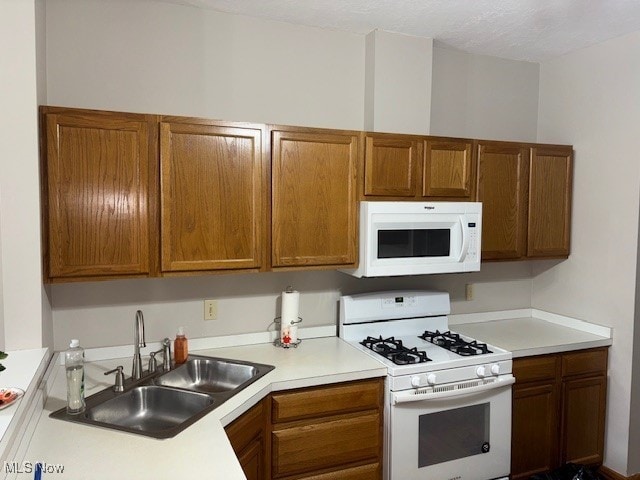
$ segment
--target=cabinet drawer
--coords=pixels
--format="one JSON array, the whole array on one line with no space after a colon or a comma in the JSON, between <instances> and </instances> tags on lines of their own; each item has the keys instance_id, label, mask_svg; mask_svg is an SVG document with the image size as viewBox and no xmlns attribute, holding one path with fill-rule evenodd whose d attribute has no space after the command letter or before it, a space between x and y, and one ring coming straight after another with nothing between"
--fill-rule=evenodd
<instances>
[{"instance_id":1,"label":"cabinet drawer","mask_svg":"<svg viewBox=\"0 0 640 480\"><path fill-rule=\"evenodd\" d=\"M544 356L523 358L513 360L513 372L517 383L546 380L555 380L559 358L557 355L546 355Z\"/></svg>"},{"instance_id":2,"label":"cabinet drawer","mask_svg":"<svg viewBox=\"0 0 640 480\"><path fill-rule=\"evenodd\" d=\"M381 478L380 463L374 463L351 468L343 469L331 472L308 476L300 478L299 480L372 480Z\"/></svg>"},{"instance_id":3,"label":"cabinet drawer","mask_svg":"<svg viewBox=\"0 0 640 480\"><path fill-rule=\"evenodd\" d=\"M598 373L605 374L607 370L607 349L599 349L572 353L564 354L562 358L562 376L568 376L585 374L590 373Z\"/></svg>"},{"instance_id":4,"label":"cabinet drawer","mask_svg":"<svg viewBox=\"0 0 640 480\"><path fill-rule=\"evenodd\" d=\"M272 436L272 469L274 477L278 477L339 466L349 463L367 460L376 460L380 452L381 430L380 416L377 412L359 416L326 422L273 431Z\"/></svg>"},{"instance_id":5,"label":"cabinet drawer","mask_svg":"<svg viewBox=\"0 0 640 480\"><path fill-rule=\"evenodd\" d=\"M289 393L273 394L272 399L272 422L276 423L316 417L326 417L334 414L360 411L379 408L382 398L383 378L328 387L315 388Z\"/></svg>"}]
</instances>

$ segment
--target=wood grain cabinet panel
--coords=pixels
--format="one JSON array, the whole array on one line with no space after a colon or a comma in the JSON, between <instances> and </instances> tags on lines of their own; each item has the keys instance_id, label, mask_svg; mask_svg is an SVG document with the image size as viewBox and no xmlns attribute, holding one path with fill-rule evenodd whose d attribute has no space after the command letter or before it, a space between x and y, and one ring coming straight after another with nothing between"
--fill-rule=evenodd
<instances>
[{"instance_id":1,"label":"wood grain cabinet panel","mask_svg":"<svg viewBox=\"0 0 640 480\"><path fill-rule=\"evenodd\" d=\"M267 478L268 467L266 454L267 450L267 435L266 430L268 422L268 399L264 399L246 412L225 428L226 433L237 456L244 473L248 480L263 480Z\"/></svg>"},{"instance_id":2,"label":"wood grain cabinet panel","mask_svg":"<svg viewBox=\"0 0 640 480\"><path fill-rule=\"evenodd\" d=\"M291 130L273 130L272 138L272 267L312 267L355 266L357 250L356 246L357 230L357 204L356 173L358 150L358 136L356 132L322 131L309 130L299 131Z\"/></svg>"},{"instance_id":3,"label":"wood grain cabinet panel","mask_svg":"<svg viewBox=\"0 0 640 480\"><path fill-rule=\"evenodd\" d=\"M513 370L516 381L513 390L512 429L512 456L511 477L515 480L527 478L534 474L553 470L568 462L597 466L603 462L607 377L607 347L588 350L515 359L513 363Z\"/></svg>"},{"instance_id":4,"label":"wood grain cabinet panel","mask_svg":"<svg viewBox=\"0 0 640 480\"><path fill-rule=\"evenodd\" d=\"M526 256L527 236L527 212L529 169L529 149L521 145L495 142L478 142L478 175L477 200L483 203L482 260L493 259L517 259Z\"/></svg>"},{"instance_id":5,"label":"wood grain cabinet panel","mask_svg":"<svg viewBox=\"0 0 640 480\"><path fill-rule=\"evenodd\" d=\"M354 382L324 387L320 389L305 389L294 392L288 392L272 395L272 421L276 423L324 416L332 414L361 411L371 409L377 409L381 403L382 382L369 380L362 382Z\"/></svg>"},{"instance_id":6,"label":"wood grain cabinet panel","mask_svg":"<svg viewBox=\"0 0 640 480\"><path fill-rule=\"evenodd\" d=\"M606 376L601 376L592 378L574 379L563 382L563 413L562 436L563 440L562 451L562 463L571 462L581 464L601 464L603 460L606 399Z\"/></svg>"},{"instance_id":7,"label":"wood grain cabinet panel","mask_svg":"<svg viewBox=\"0 0 640 480\"><path fill-rule=\"evenodd\" d=\"M376 480L381 478L381 467L379 463L373 463L365 465L342 469L320 474L315 474L310 476L296 477L300 480Z\"/></svg>"},{"instance_id":8,"label":"wood grain cabinet panel","mask_svg":"<svg viewBox=\"0 0 640 480\"><path fill-rule=\"evenodd\" d=\"M558 459L558 388L554 379L552 383L530 386L526 384L522 386L516 385L513 390L513 401L511 465L512 480L526 479L537 473L549 471L557 465Z\"/></svg>"},{"instance_id":9,"label":"wood grain cabinet panel","mask_svg":"<svg viewBox=\"0 0 640 480\"><path fill-rule=\"evenodd\" d=\"M416 172L419 155L420 145L418 141L412 138L399 135L377 134L366 134L365 139L364 170L364 196L415 197L416 193Z\"/></svg>"},{"instance_id":10,"label":"wood grain cabinet panel","mask_svg":"<svg viewBox=\"0 0 640 480\"><path fill-rule=\"evenodd\" d=\"M254 269L263 265L263 239L264 221L263 190L264 186L262 144L263 130L259 128L243 128L234 126L195 124L176 121L161 122L160 129L161 151L161 198L162 270L166 272L208 270Z\"/></svg>"},{"instance_id":11,"label":"wood grain cabinet panel","mask_svg":"<svg viewBox=\"0 0 640 480\"><path fill-rule=\"evenodd\" d=\"M45 171L46 183L43 208L47 222L45 243L48 247L48 276L51 280L70 278L90 278L111 276L146 275L150 273L150 255L155 255L150 244L150 227L153 205L150 205L150 192L153 188L155 170L149 158L156 153L150 146L154 126L151 116L44 107L42 111L44 117L46 153Z\"/></svg>"},{"instance_id":12,"label":"wood grain cabinet panel","mask_svg":"<svg viewBox=\"0 0 640 480\"><path fill-rule=\"evenodd\" d=\"M531 149L530 170L528 232L528 247L527 256L534 257L568 256L570 245L571 190L572 178L572 147L553 147L537 146Z\"/></svg>"},{"instance_id":13,"label":"wood grain cabinet panel","mask_svg":"<svg viewBox=\"0 0 640 480\"><path fill-rule=\"evenodd\" d=\"M341 465L350 462L360 461L369 459L374 460L378 457L380 448L380 438L381 418L377 412L366 415L362 415L278 430L272 431L272 447L273 457L272 468L273 476L277 477Z\"/></svg>"},{"instance_id":14,"label":"wood grain cabinet panel","mask_svg":"<svg viewBox=\"0 0 640 480\"><path fill-rule=\"evenodd\" d=\"M461 141L425 140L422 174L422 197L439 197L448 200L472 201L475 195L475 181L474 172L475 164L472 160L472 141Z\"/></svg>"}]
</instances>

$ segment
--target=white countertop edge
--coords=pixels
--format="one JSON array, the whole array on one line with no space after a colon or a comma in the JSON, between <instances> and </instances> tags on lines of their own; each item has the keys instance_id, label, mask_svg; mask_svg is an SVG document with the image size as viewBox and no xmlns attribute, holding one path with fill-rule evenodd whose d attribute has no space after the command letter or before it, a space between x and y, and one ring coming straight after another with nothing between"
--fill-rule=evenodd
<instances>
[{"instance_id":1,"label":"white countertop edge","mask_svg":"<svg viewBox=\"0 0 640 480\"><path fill-rule=\"evenodd\" d=\"M548 346L528 348L529 349L522 349L512 352L513 358L520 358L533 356L567 352L600 347L610 346L612 343L612 338L604 338L601 340L597 340L586 342L582 342L570 344L563 344Z\"/></svg>"},{"instance_id":2,"label":"white countertop edge","mask_svg":"<svg viewBox=\"0 0 640 480\"><path fill-rule=\"evenodd\" d=\"M515 310L496 311L488 312L460 314L451 314L448 316L450 325L487 322L490 321L503 320L517 318L524 318L532 316L532 309L517 309Z\"/></svg>"},{"instance_id":3,"label":"white countertop edge","mask_svg":"<svg viewBox=\"0 0 640 480\"><path fill-rule=\"evenodd\" d=\"M23 385L14 385L20 388L26 386L24 395L15 406L11 406L1 412L5 422L9 419L8 425L4 422L0 428L0 463L5 459L10 447L21 440L23 432L22 426L27 419L27 415L30 411L41 381L49 364L50 357L48 348L36 349L8 352L9 356L5 362L7 369L20 369L18 375L23 381ZM2 388L15 386L2 384ZM11 371L13 378L16 372ZM4 381L0 374L0 382ZM19 366L16 362L20 362Z\"/></svg>"},{"instance_id":4,"label":"white countertop edge","mask_svg":"<svg viewBox=\"0 0 640 480\"><path fill-rule=\"evenodd\" d=\"M562 326L564 326L610 339L612 338L612 329L608 327L561 315L535 309L532 309L532 317L537 318Z\"/></svg>"},{"instance_id":5,"label":"white countertop edge","mask_svg":"<svg viewBox=\"0 0 640 480\"><path fill-rule=\"evenodd\" d=\"M189 350L192 351L244 345L250 345L273 342L277 335L277 331L266 331L262 332L212 337L198 338L188 339ZM133 355L133 344L130 345L90 348L85 349L85 361L89 362L129 357ZM325 326L306 327L302 327L298 330L299 338L303 339L327 337L333 337L337 335L337 330L336 325L323 325ZM147 342L147 347L140 350L143 355L161 349L161 341L156 342ZM64 362L64 358L60 354L58 362L61 366Z\"/></svg>"}]
</instances>

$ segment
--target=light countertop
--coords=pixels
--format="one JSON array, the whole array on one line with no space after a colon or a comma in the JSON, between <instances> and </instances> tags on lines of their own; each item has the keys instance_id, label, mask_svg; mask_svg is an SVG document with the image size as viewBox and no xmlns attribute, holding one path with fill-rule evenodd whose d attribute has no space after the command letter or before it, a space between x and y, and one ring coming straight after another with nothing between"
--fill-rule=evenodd
<instances>
[{"instance_id":1,"label":"light countertop","mask_svg":"<svg viewBox=\"0 0 640 480\"><path fill-rule=\"evenodd\" d=\"M595 327L591 324L577 320L573 322L565 317L558 322L556 318L541 313L549 319L537 318L536 316L517 318L511 318L455 324L451 327L457 332L496 346L512 352L513 358L577 350L612 345L611 331L604 327Z\"/></svg>"},{"instance_id":2,"label":"light countertop","mask_svg":"<svg viewBox=\"0 0 640 480\"><path fill-rule=\"evenodd\" d=\"M195 351L191 353L270 364L276 368L173 438L160 440L128 433L82 425L49 418L49 413L65 406L66 390L64 367L55 365L49 379L51 386L48 400L37 421L33 435L23 458L7 460L21 462L43 462L53 467L60 465L64 467L64 474L55 474L56 478L84 478L101 479L134 478L172 479L179 478L222 478L232 480L245 478L223 428L271 391L385 376L387 371L380 363L336 337L305 339L297 349L277 348L270 344L262 344ZM102 374L109 369L122 364L129 371L131 358L86 363L85 386L87 396L110 386L113 379ZM33 473L24 472L19 474L11 474L6 478L33 478Z\"/></svg>"}]
</instances>

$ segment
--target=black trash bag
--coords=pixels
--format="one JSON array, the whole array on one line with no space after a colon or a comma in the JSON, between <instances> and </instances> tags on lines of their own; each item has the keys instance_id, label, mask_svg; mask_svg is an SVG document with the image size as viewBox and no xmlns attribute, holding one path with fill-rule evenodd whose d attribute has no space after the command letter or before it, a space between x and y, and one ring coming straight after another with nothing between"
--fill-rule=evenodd
<instances>
[{"instance_id":1,"label":"black trash bag","mask_svg":"<svg viewBox=\"0 0 640 480\"><path fill-rule=\"evenodd\" d=\"M571 463L568 463L548 473L537 474L530 477L530 480L603 480L600 476L584 465L579 465Z\"/></svg>"}]
</instances>

